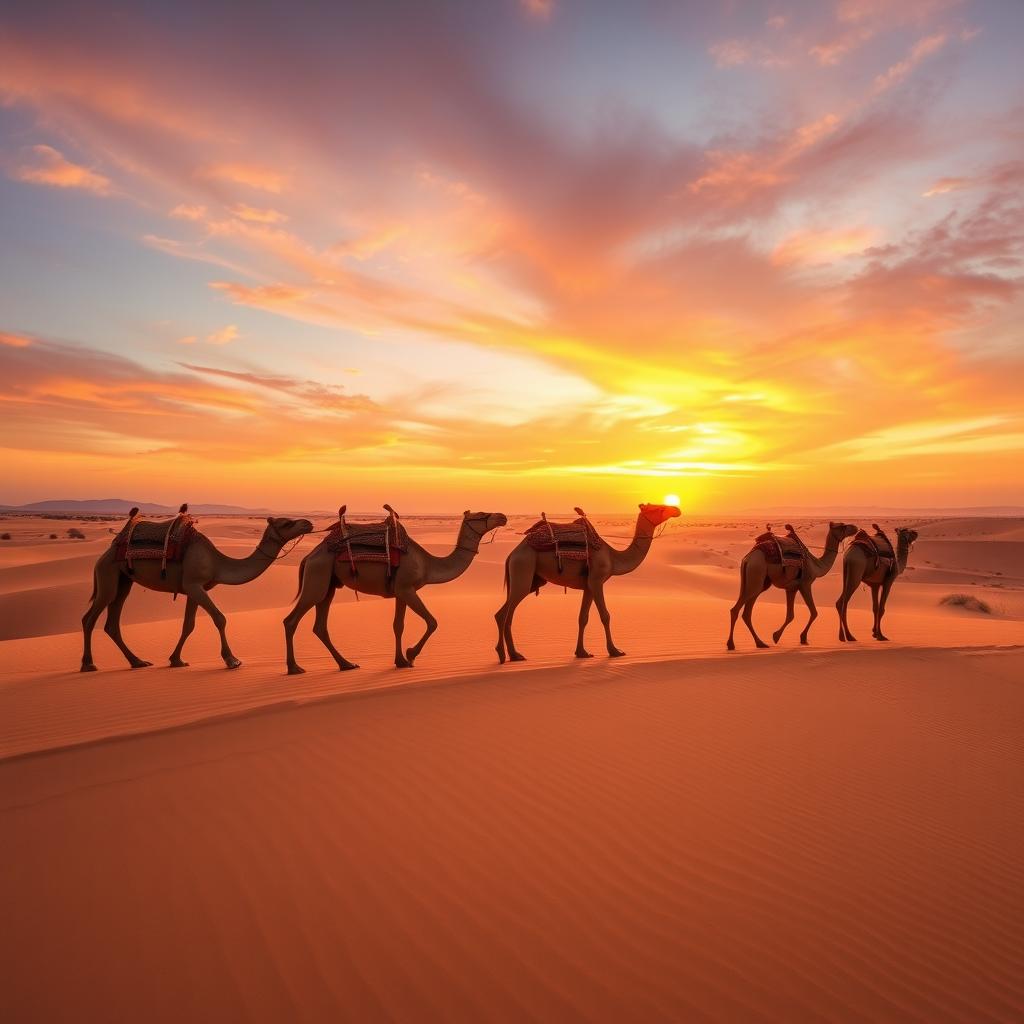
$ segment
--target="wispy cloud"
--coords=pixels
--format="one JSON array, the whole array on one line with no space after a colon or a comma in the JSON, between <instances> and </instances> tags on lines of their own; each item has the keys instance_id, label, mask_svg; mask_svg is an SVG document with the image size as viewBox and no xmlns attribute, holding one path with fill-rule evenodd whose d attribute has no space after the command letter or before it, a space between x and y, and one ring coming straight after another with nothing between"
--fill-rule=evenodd
<instances>
[{"instance_id":1,"label":"wispy cloud","mask_svg":"<svg viewBox=\"0 0 1024 1024\"><path fill-rule=\"evenodd\" d=\"M13 178L20 181L60 188L85 190L99 195L107 195L111 189L111 181L104 175L69 160L59 151L48 145L41 144L30 147L23 155L23 159L14 165L10 173Z\"/></svg>"}]
</instances>

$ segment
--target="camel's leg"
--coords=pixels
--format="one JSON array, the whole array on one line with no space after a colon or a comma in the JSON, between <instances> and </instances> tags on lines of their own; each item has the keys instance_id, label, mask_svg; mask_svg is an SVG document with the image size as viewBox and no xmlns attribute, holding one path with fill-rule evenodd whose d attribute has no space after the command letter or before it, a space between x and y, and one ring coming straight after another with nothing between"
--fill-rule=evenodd
<instances>
[{"instance_id":1,"label":"camel's leg","mask_svg":"<svg viewBox=\"0 0 1024 1024\"><path fill-rule=\"evenodd\" d=\"M791 589L787 589L786 594L787 606L785 619L777 631L773 632L773 641L777 645L789 623L793 620L794 616L795 590Z\"/></svg>"},{"instance_id":2,"label":"camel's leg","mask_svg":"<svg viewBox=\"0 0 1024 1024\"><path fill-rule=\"evenodd\" d=\"M593 599L598 611L601 622L605 632L607 650L609 657L619 657L624 656L624 652L616 647L613 641L610 626L611 617L607 605L604 593L604 580L594 580L592 576L588 582L593 594Z\"/></svg>"},{"instance_id":3,"label":"camel's leg","mask_svg":"<svg viewBox=\"0 0 1024 1024\"><path fill-rule=\"evenodd\" d=\"M333 562L329 562L322 566L308 557L302 564L300 590L294 606L283 621L286 644L286 656L287 674L303 674L305 670L296 662L294 652L294 634L300 622L312 607L317 606L330 595L333 597Z\"/></svg>"},{"instance_id":4,"label":"camel's leg","mask_svg":"<svg viewBox=\"0 0 1024 1024\"><path fill-rule=\"evenodd\" d=\"M888 641L889 638L882 633L882 619L885 614L889 592L892 585L892 580L888 578L881 586L881 593L877 601L876 623L874 634L875 639L882 641Z\"/></svg>"},{"instance_id":5,"label":"camel's leg","mask_svg":"<svg viewBox=\"0 0 1024 1024\"><path fill-rule=\"evenodd\" d=\"M405 655L402 648L402 641L407 604L403 598L396 595L395 602L395 610L393 622L393 629L395 640L395 667L400 668L411 668L412 664Z\"/></svg>"},{"instance_id":6,"label":"camel's leg","mask_svg":"<svg viewBox=\"0 0 1024 1024\"><path fill-rule=\"evenodd\" d=\"M500 624L504 643L510 661L525 661L525 657L516 649L512 633L512 623L516 609L529 593L529 588L533 578L533 571L531 566L529 573L520 578L514 575L510 574L508 595L504 607L504 617Z\"/></svg>"},{"instance_id":7,"label":"camel's leg","mask_svg":"<svg viewBox=\"0 0 1024 1024\"><path fill-rule=\"evenodd\" d=\"M183 618L182 629L178 642L171 654L169 660L170 667L174 668L181 667L188 667L188 663L182 661L182 653L184 645L194 629L198 606L193 598L189 597L186 600L186 605Z\"/></svg>"},{"instance_id":8,"label":"camel's leg","mask_svg":"<svg viewBox=\"0 0 1024 1024\"><path fill-rule=\"evenodd\" d=\"M745 601L743 607L742 618L755 642L755 646L759 649L766 649L769 645L762 640L757 634L752 621L752 611L757 599L762 591L758 591L751 597Z\"/></svg>"},{"instance_id":9,"label":"camel's leg","mask_svg":"<svg viewBox=\"0 0 1024 1024\"><path fill-rule=\"evenodd\" d=\"M406 651L406 657L411 664L421 652L427 641L437 628L437 621L427 608L417 593L413 591L403 595L407 605L424 620L426 627L424 633L416 644Z\"/></svg>"},{"instance_id":10,"label":"camel's leg","mask_svg":"<svg viewBox=\"0 0 1024 1024\"><path fill-rule=\"evenodd\" d=\"M745 559L740 565L740 591L737 601L730 611L730 631L726 646L729 651L735 650L734 631L737 619L742 608L742 617L758 648L767 648L767 644L757 635L752 622L752 610L755 602L762 592L770 587L770 583L765 577L761 568Z\"/></svg>"},{"instance_id":11,"label":"camel's leg","mask_svg":"<svg viewBox=\"0 0 1024 1024\"><path fill-rule=\"evenodd\" d=\"M800 636L800 641L802 645L808 645L808 634L811 626L817 617L818 613L813 599L812 590L810 583L806 583L800 586L800 592L809 611L809 618Z\"/></svg>"},{"instance_id":12,"label":"camel's leg","mask_svg":"<svg viewBox=\"0 0 1024 1024\"><path fill-rule=\"evenodd\" d=\"M735 650L734 632L736 623L741 609L745 603L746 585L746 564L744 561L740 568L740 591L736 603L730 608L730 626L729 635L727 641L727 650L731 651Z\"/></svg>"},{"instance_id":13,"label":"camel's leg","mask_svg":"<svg viewBox=\"0 0 1024 1024\"><path fill-rule=\"evenodd\" d=\"M576 658L590 658L593 656L585 649L584 642L584 632L589 619L590 608L593 602L593 596L589 587L583 591L578 623L578 639L575 654Z\"/></svg>"},{"instance_id":14,"label":"camel's leg","mask_svg":"<svg viewBox=\"0 0 1024 1024\"><path fill-rule=\"evenodd\" d=\"M232 654L226 635L226 618L203 588L202 583L190 583L185 586L186 596L194 599L210 616L221 638L221 655L228 669L235 669L243 663Z\"/></svg>"},{"instance_id":15,"label":"camel's leg","mask_svg":"<svg viewBox=\"0 0 1024 1024\"><path fill-rule=\"evenodd\" d=\"M314 635L318 637L331 654L340 670L344 671L358 668L358 665L347 660L334 646L330 637L328 627L328 615L337 589L333 585L329 587L327 595L316 605L316 612L313 630Z\"/></svg>"},{"instance_id":16,"label":"camel's leg","mask_svg":"<svg viewBox=\"0 0 1024 1024\"><path fill-rule=\"evenodd\" d=\"M111 638L126 658L132 668L150 667L153 663L139 658L128 648L121 635L120 626L120 618L122 609L126 599L133 585L133 580L127 576L119 573L116 596L108 607L104 630Z\"/></svg>"},{"instance_id":17,"label":"camel's leg","mask_svg":"<svg viewBox=\"0 0 1024 1024\"><path fill-rule=\"evenodd\" d=\"M103 611L116 599L118 592L120 573L113 563L98 565L94 573L94 592L91 605L82 617L83 633L83 652L81 666L81 672L97 671L93 660L91 642L93 629Z\"/></svg>"},{"instance_id":18,"label":"camel's leg","mask_svg":"<svg viewBox=\"0 0 1024 1024\"><path fill-rule=\"evenodd\" d=\"M856 642L856 638L850 630L848 623L848 607L850 600L860 584L863 573L858 574L857 570L850 564L844 562L844 572L843 587L839 598L836 603L837 610L839 617L839 640L847 642Z\"/></svg>"}]
</instances>

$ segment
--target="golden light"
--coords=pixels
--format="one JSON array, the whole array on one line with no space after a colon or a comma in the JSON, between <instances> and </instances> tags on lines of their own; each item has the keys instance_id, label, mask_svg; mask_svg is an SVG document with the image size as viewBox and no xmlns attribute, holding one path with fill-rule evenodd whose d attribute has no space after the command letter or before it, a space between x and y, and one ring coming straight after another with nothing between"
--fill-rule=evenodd
<instances>
[{"instance_id":1,"label":"golden light","mask_svg":"<svg viewBox=\"0 0 1024 1024\"><path fill-rule=\"evenodd\" d=\"M663 503L665 505L680 507L680 499L678 495L674 494L668 494L664 496Z\"/></svg>"}]
</instances>

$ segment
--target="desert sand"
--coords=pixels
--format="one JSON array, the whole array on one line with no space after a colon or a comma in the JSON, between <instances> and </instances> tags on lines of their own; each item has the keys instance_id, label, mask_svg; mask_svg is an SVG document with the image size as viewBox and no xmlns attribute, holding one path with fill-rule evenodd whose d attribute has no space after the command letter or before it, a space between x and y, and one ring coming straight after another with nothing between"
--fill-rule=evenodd
<instances>
[{"instance_id":1,"label":"desert sand","mask_svg":"<svg viewBox=\"0 0 1024 1024\"><path fill-rule=\"evenodd\" d=\"M750 518L675 520L637 572L608 584L614 634L627 658L605 659L596 615L588 629L593 661L572 659L579 597L548 586L521 606L515 633L528 662L498 667L493 648L504 557L530 519L516 516L459 581L422 592L441 625L412 671L392 667L391 603L339 592L330 621L336 645L362 668L340 674L305 620L296 638L303 677L284 675L282 624L310 538L251 585L214 590L243 668L224 670L212 626L203 613L186 650L189 669L165 668L185 602L134 588L124 615L126 641L155 667L133 672L99 629L93 645L100 672L81 676L79 620L89 595L92 565L117 523L12 517L0 524L12 539L0 542L0 884L6 915L0 943L0 1015L6 1021L375 1020L835 1020L1006 1021L1024 1019L1024 690L1024 520L928 518L889 604L886 645L870 640L870 597L863 588L850 607L857 645L838 642L839 565L814 588L820 613L806 649L797 643L804 607L777 649L758 652L741 626L734 655L724 649L739 560L764 522ZM199 527L230 555L248 553L264 525L260 519L204 518ZM433 551L450 549L456 521L409 519L410 532ZM775 591L759 601L754 618L764 636L782 620L783 598ZM597 527L621 547L633 517L600 518ZM808 544L820 544L823 522L796 520ZM989 608L939 603L948 594L965 594Z\"/></svg>"}]
</instances>

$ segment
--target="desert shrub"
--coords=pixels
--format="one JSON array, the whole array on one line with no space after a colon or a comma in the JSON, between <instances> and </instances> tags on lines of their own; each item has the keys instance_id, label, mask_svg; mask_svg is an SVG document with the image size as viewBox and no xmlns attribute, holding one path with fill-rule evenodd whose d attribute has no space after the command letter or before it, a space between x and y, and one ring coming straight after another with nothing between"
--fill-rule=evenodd
<instances>
[{"instance_id":1,"label":"desert shrub","mask_svg":"<svg viewBox=\"0 0 1024 1024\"><path fill-rule=\"evenodd\" d=\"M86 539L86 536L82 530L72 527L67 530L67 536L72 539Z\"/></svg>"},{"instance_id":2,"label":"desert shrub","mask_svg":"<svg viewBox=\"0 0 1024 1024\"><path fill-rule=\"evenodd\" d=\"M2 534L0 534L0 540L12 540L10 532L5 532Z\"/></svg>"},{"instance_id":3,"label":"desert shrub","mask_svg":"<svg viewBox=\"0 0 1024 1024\"><path fill-rule=\"evenodd\" d=\"M992 614L992 609L990 605L984 601L970 595L961 593L945 595L939 602L942 605L956 606L965 608L966 610L975 611L986 614Z\"/></svg>"},{"instance_id":4,"label":"desert shrub","mask_svg":"<svg viewBox=\"0 0 1024 1024\"><path fill-rule=\"evenodd\" d=\"M49 535L49 539L58 539L58 537L56 533L52 533Z\"/></svg>"}]
</instances>

